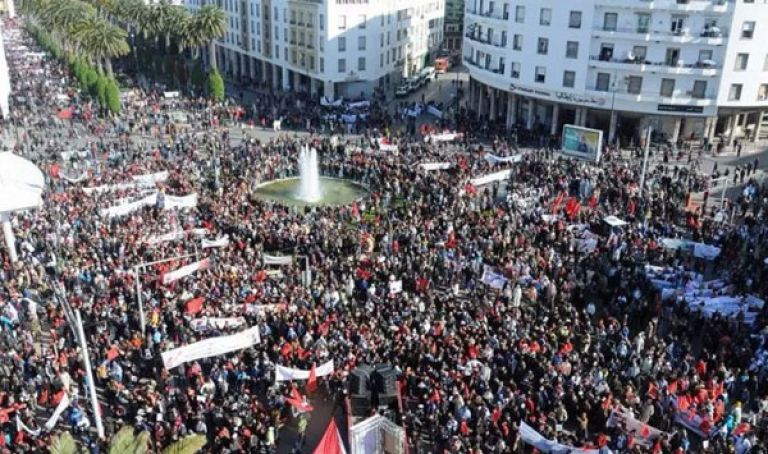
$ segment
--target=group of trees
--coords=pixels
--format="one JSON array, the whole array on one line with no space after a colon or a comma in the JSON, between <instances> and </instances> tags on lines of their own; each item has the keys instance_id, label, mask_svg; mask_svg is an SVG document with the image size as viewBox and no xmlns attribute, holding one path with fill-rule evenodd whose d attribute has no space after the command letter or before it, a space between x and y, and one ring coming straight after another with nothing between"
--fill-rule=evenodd
<instances>
[{"instance_id":1,"label":"group of trees","mask_svg":"<svg viewBox=\"0 0 768 454\"><path fill-rule=\"evenodd\" d=\"M148 454L150 446L150 434L145 431L137 433L131 426L125 426L110 440L108 454ZM161 454L194 454L201 450L207 443L206 436L195 434L184 438L163 449ZM49 448L50 454L79 454L88 451L79 447L69 432L64 432L52 438Z\"/></svg>"},{"instance_id":2,"label":"group of trees","mask_svg":"<svg viewBox=\"0 0 768 454\"><path fill-rule=\"evenodd\" d=\"M112 61L132 52L150 58L161 52L165 55L165 60L178 57L187 49L191 50L195 60L199 60L202 48L207 47L211 69L208 75L209 86L219 85L212 81L221 78L217 71L215 53L215 40L226 34L227 22L224 11L212 4L204 5L193 13L182 6L173 4L166 0L148 4L142 0L22 0L18 8L39 27L47 33L51 42L69 60L76 59L86 65L92 66L99 74L114 78ZM214 98L223 98L223 92L209 92Z\"/></svg>"}]
</instances>

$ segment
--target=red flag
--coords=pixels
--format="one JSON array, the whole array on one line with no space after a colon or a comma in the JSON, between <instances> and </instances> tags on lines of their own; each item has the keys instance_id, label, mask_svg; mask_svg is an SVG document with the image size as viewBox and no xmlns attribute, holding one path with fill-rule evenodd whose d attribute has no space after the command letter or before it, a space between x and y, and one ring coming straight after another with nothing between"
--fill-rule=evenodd
<instances>
[{"instance_id":1,"label":"red flag","mask_svg":"<svg viewBox=\"0 0 768 454\"><path fill-rule=\"evenodd\" d=\"M589 202L589 206L592 210L593 209L597 206L598 201L597 197L594 194L590 197Z\"/></svg>"},{"instance_id":2,"label":"red flag","mask_svg":"<svg viewBox=\"0 0 768 454\"><path fill-rule=\"evenodd\" d=\"M68 108L62 110L57 113L57 117L60 119L71 119L73 114L73 108L71 107L66 107Z\"/></svg>"},{"instance_id":3,"label":"red flag","mask_svg":"<svg viewBox=\"0 0 768 454\"><path fill-rule=\"evenodd\" d=\"M194 315L199 313L202 311L204 299L202 297L198 297L187 301L186 306L186 312L191 315Z\"/></svg>"},{"instance_id":4,"label":"red flag","mask_svg":"<svg viewBox=\"0 0 768 454\"><path fill-rule=\"evenodd\" d=\"M566 203L565 209L566 213L570 219L575 218L578 214L580 209L580 205L578 201L575 197L570 197Z\"/></svg>"},{"instance_id":5,"label":"red flag","mask_svg":"<svg viewBox=\"0 0 768 454\"><path fill-rule=\"evenodd\" d=\"M119 356L119 352L118 347L113 345L107 353L107 359L109 360L113 360Z\"/></svg>"},{"instance_id":6,"label":"red flag","mask_svg":"<svg viewBox=\"0 0 768 454\"><path fill-rule=\"evenodd\" d=\"M552 208L552 214L556 214L558 212L563 201L565 196L565 192L561 192L554 202Z\"/></svg>"},{"instance_id":7,"label":"red flag","mask_svg":"<svg viewBox=\"0 0 768 454\"><path fill-rule=\"evenodd\" d=\"M310 372L306 388L307 395L313 393L317 389L317 385L316 366L313 362Z\"/></svg>"},{"instance_id":8,"label":"red flag","mask_svg":"<svg viewBox=\"0 0 768 454\"><path fill-rule=\"evenodd\" d=\"M641 434L643 438L647 438L650 434L650 430L648 426L649 425L643 425L642 429L641 430Z\"/></svg>"},{"instance_id":9,"label":"red flag","mask_svg":"<svg viewBox=\"0 0 768 454\"><path fill-rule=\"evenodd\" d=\"M478 194L477 193L477 188L473 185L471 183L467 183L464 188L466 193L472 195Z\"/></svg>"},{"instance_id":10,"label":"red flag","mask_svg":"<svg viewBox=\"0 0 768 454\"><path fill-rule=\"evenodd\" d=\"M320 442L313 452L313 454L346 454L346 450L340 436L338 428L334 419L331 420Z\"/></svg>"},{"instance_id":11,"label":"red flag","mask_svg":"<svg viewBox=\"0 0 768 454\"><path fill-rule=\"evenodd\" d=\"M455 234L452 232L449 236L447 242L446 240L445 246L446 248L451 249L456 248L458 245L458 241L456 238Z\"/></svg>"},{"instance_id":12,"label":"red flag","mask_svg":"<svg viewBox=\"0 0 768 454\"><path fill-rule=\"evenodd\" d=\"M302 396L294 386L291 392L290 397L286 397L285 401L297 409L301 413L310 412L314 409L307 401L305 396Z\"/></svg>"}]
</instances>

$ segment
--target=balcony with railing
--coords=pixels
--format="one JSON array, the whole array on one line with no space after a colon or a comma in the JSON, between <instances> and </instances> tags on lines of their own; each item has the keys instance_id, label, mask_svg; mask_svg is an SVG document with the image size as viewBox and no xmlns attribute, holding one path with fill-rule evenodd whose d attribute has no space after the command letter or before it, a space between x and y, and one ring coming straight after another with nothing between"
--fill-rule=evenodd
<instances>
[{"instance_id":1,"label":"balcony with railing","mask_svg":"<svg viewBox=\"0 0 768 454\"><path fill-rule=\"evenodd\" d=\"M724 13L728 12L730 5L734 4L736 0L595 0L596 7L624 8L640 10L666 10L680 12L695 12L718 13Z\"/></svg>"},{"instance_id":2,"label":"balcony with railing","mask_svg":"<svg viewBox=\"0 0 768 454\"><path fill-rule=\"evenodd\" d=\"M590 58L590 66L620 70L627 70L643 72L648 71L658 71L673 74L686 74L708 76L716 75L722 67L716 62L712 60L704 60L689 64L679 59L675 60L668 59L664 61L651 61L645 58L638 57L628 58L612 58L612 57L592 55Z\"/></svg>"},{"instance_id":3,"label":"balcony with railing","mask_svg":"<svg viewBox=\"0 0 768 454\"><path fill-rule=\"evenodd\" d=\"M487 35L476 33L469 32L465 34L466 38L473 42L496 47L501 48L505 48L507 43L506 40L498 39L490 39Z\"/></svg>"},{"instance_id":4,"label":"balcony with railing","mask_svg":"<svg viewBox=\"0 0 768 454\"><path fill-rule=\"evenodd\" d=\"M646 27L625 28L615 27L606 27L597 25L593 29L593 38L608 38L638 40L646 41L661 40L678 43L683 43L713 45L722 45L728 36L728 32L718 27L711 27L698 30L682 29L677 31L657 30L652 30Z\"/></svg>"},{"instance_id":5,"label":"balcony with railing","mask_svg":"<svg viewBox=\"0 0 768 454\"><path fill-rule=\"evenodd\" d=\"M505 21L509 19L509 12L504 12L491 10L483 11L479 9L467 8L466 10L466 14L482 18L496 20L501 21Z\"/></svg>"},{"instance_id":6,"label":"balcony with railing","mask_svg":"<svg viewBox=\"0 0 768 454\"><path fill-rule=\"evenodd\" d=\"M477 61L469 56L464 56L464 63L473 68L477 68L494 74L503 75L504 73L504 66L492 66L490 62L482 61Z\"/></svg>"}]
</instances>

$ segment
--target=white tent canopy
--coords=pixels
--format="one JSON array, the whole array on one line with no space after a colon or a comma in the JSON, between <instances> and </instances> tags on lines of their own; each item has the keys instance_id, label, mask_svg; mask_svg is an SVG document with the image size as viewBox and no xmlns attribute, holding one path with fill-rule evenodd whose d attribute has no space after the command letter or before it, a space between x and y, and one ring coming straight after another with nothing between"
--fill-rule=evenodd
<instances>
[{"instance_id":1,"label":"white tent canopy","mask_svg":"<svg viewBox=\"0 0 768 454\"><path fill-rule=\"evenodd\" d=\"M40 208L42 204L41 196L45 183L44 175L37 166L30 161L14 154L4 151L0 156L0 219L3 225L3 231L5 239L12 261L16 262L15 240L10 222L10 212Z\"/></svg>"}]
</instances>

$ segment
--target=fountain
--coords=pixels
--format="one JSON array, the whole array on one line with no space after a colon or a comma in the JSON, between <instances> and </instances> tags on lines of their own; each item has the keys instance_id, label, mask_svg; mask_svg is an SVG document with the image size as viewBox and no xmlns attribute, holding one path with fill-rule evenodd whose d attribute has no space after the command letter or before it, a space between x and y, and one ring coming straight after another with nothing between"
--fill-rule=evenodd
<instances>
[{"instance_id":1,"label":"fountain","mask_svg":"<svg viewBox=\"0 0 768 454\"><path fill-rule=\"evenodd\" d=\"M298 199L302 200L309 203L316 203L322 200L322 193L320 181L318 157L316 149L306 146L301 149L298 160L300 179L300 184L296 195Z\"/></svg>"},{"instance_id":2,"label":"fountain","mask_svg":"<svg viewBox=\"0 0 768 454\"><path fill-rule=\"evenodd\" d=\"M291 206L346 205L367 195L369 191L362 185L350 180L320 176L319 158L317 150L308 146L302 146L299 153L298 159L299 177L284 178L265 182L257 186L254 195L258 198Z\"/></svg>"}]
</instances>

